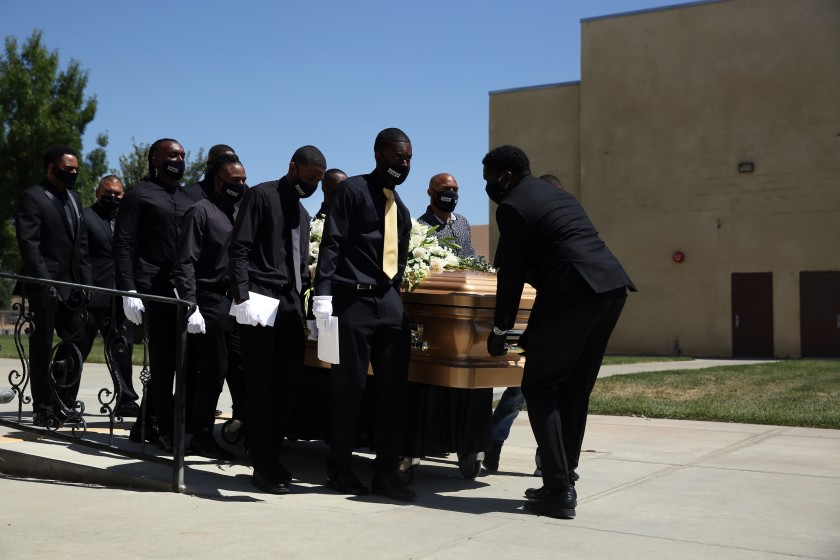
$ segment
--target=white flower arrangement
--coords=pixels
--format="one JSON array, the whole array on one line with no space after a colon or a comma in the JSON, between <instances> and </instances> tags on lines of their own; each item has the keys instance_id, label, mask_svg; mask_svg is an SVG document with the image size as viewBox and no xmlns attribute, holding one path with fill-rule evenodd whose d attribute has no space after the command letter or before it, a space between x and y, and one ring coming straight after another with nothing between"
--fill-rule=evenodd
<instances>
[{"instance_id":1,"label":"white flower arrangement","mask_svg":"<svg viewBox=\"0 0 840 560\"><path fill-rule=\"evenodd\" d=\"M428 275L459 268L495 272L489 265L483 257L471 257L459 260L450 247L457 247L450 237L439 239L434 233L438 226L427 226L412 218L412 226L409 243L408 258L404 274L404 285L408 291L414 290ZM311 275L314 279L319 253L319 247L323 236L324 218L313 218L310 224L309 267Z\"/></svg>"}]
</instances>

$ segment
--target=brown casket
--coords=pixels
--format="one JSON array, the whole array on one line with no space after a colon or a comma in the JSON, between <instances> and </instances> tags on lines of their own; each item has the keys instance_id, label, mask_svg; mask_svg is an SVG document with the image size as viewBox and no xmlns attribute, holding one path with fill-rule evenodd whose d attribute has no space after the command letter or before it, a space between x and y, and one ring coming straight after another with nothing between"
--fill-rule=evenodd
<instances>
[{"instance_id":1,"label":"brown casket","mask_svg":"<svg viewBox=\"0 0 840 560\"><path fill-rule=\"evenodd\" d=\"M471 389L520 386L525 357L515 354L495 358L488 355L486 347L487 338L492 329L495 308L496 276L490 273L465 270L455 270L433 274L424 279L414 291L402 293L406 316L412 328L412 348L408 381L443 387ZM530 286L526 285L522 295L515 328L521 329L525 327L536 293ZM305 363L311 367L330 368L329 364L318 360L316 342L308 342Z\"/></svg>"}]
</instances>

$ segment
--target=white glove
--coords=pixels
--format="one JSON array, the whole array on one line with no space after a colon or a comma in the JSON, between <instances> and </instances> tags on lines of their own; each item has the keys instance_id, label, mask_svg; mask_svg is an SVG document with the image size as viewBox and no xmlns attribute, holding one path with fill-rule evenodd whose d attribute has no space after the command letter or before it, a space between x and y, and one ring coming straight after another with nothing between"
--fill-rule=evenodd
<instances>
[{"instance_id":1,"label":"white glove","mask_svg":"<svg viewBox=\"0 0 840 560\"><path fill-rule=\"evenodd\" d=\"M316 318L316 324L318 329L325 329L327 320L332 316L332 296L314 296L313 301L313 313Z\"/></svg>"},{"instance_id":2,"label":"white glove","mask_svg":"<svg viewBox=\"0 0 840 560\"><path fill-rule=\"evenodd\" d=\"M236 321L240 324L254 326L258 325L259 322L256 314L252 308L250 300L245 300L240 304L236 304L234 307Z\"/></svg>"},{"instance_id":3,"label":"white glove","mask_svg":"<svg viewBox=\"0 0 840 560\"><path fill-rule=\"evenodd\" d=\"M309 332L308 339L313 341L318 339L318 333L317 320L307 320L306 322Z\"/></svg>"},{"instance_id":4,"label":"white glove","mask_svg":"<svg viewBox=\"0 0 840 560\"><path fill-rule=\"evenodd\" d=\"M144 305L141 299L127 296L123 296L123 307L126 318L133 323L137 325L142 324L142 314L144 311ZM130 290L131 293L137 293L136 290Z\"/></svg>"},{"instance_id":5,"label":"white glove","mask_svg":"<svg viewBox=\"0 0 840 560\"><path fill-rule=\"evenodd\" d=\"M206 334L206 328L205 321L198 307L196 307L195 311L188 317L187 332L191 334Z\"/></svg>"}]
</instances>

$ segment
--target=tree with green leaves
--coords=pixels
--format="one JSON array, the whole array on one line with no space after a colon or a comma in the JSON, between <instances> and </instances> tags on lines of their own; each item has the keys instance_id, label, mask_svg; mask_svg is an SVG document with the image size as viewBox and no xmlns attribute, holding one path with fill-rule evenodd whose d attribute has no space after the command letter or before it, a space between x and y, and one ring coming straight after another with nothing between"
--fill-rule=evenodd
<instances>
[{"instance_id":1,"label":"tree with green leaves","mask_svg":"<svg viewBox=\"0 0 840 560\"><path fill-rule=\"evenodd\" d=\"M36 30L21 45L15 37L6 37L4 50L0 57L0 269L18 273L20 264L13 224L16 202L20 192L40 181L44 177L43 155L48 147L55 144L65 144L77 150L80 155L79 193L85 203L94 199L93 187L107 168L104 151L109 138L103 134L97 138L98 147L84 157L82 138L88 125L95 117L97 106L96 97L85 95L89 72L82 68L79 62L71 59L64 70L60 69L58 50L50 51L43 44L41 31ZM5 284L0 289L0 300L4 304L9 302Z\"/></svg>"},{"instance_id":2,"label":"tree with green leaves","mask_svg":"<svg viewBox=\"0 0 840 560\"><path fill-rule=\"evenodd\" d=\"M151 143L137 143L136 139L132 137L132 150L127 154L121 155L118 160L119 169L112 169L111 173L121 177L126 188L130 188L136 184L145 180L148 176L148 154ZM203 175L206 162L206 157L202 146L194 159L188 150L185 156L186 169L182 182L186 185L198 182Z\"/></svg>"}]
</instances>

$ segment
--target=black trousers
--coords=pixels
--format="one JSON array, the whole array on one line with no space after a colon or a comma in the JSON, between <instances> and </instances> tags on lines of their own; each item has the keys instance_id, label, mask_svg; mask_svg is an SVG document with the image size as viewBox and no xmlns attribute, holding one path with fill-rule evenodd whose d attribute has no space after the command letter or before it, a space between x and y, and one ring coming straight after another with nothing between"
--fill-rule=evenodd
<instances>
[{"instance_id":1,"label":"black trousers","mask_svg":"<svg viewBox=\"0 0 840 560\"><path fill-rule=\"evenodd\" d=\"M70 307L63 301L53 289L44 287L29 290L29 309L33 316L33 331L29 336L30 381L33 410L53 410L59 407L56 396L70 409L77 398L80 381L82 365L81 352L84 345L84 334L85 316L83 310ZM50 371L53 341L55 331L63 343L56 351L55 361L64 363L63 367L54 368L53 383L56 391L51 386Z\"/></svg>"},{"instance_id":2,"label":"black trousers","mask_svg":"<svg viewBox=\"0 0 840 560\"><path fill-rule=\"evenodd\" d=\"M172 304L144 301L145 312L144 318L147 331L150 375L147 388L147 410L156 418L161 431L166 434L172 434L174 430L174 407L173 386L175 377L177 349L176 338L178 331L176 306ZM174 293L170 290L151 290L151 294L174 298Z\"/></svg>"},{"instance_id":3,"label":"black trousers","mask_svg":"<svg viewBox=\"0 0 840 560\"><path fill-rule=\"evenodd\" d=\"M623 289L580 299L572 305L546 305L538 293L527 329L520 343L526 347L526 357L522 385L522 390L527 403L530 423L540 452L544 486L555 488L569 486L569 472L577 468L585 429L590 395L594 387L607 344L627 298Z\"/></svg>"},{"instance_id":4,"label":"black trousers","mask_svg":"<svg viewBox=\"0 0 840 560\"><path fill-rule=\"evenodd\" d=\"M273 295L281 301L273 327L239 325L242 362L245 382L246 404L245 421L251 462L254 470L270 478L281 474L280 464L277 458L285 431L292 423L303 366L305 347L305 337L301 315L300 297L292 292Z\"/></svg>"},{"instance_id":5,"label":"black trousers","mask_svg":"<svg viewBox=\"0 0 840 560\"><path fill-rule=\"evenodd\" d=\"M120 386L120 397L117 406L137 401L138 396L133 386L132 375L132 358L134 338L134 324L125 318L120 298L115 298L112 305L101 307L89 307L85 332L85 339L82 351L83 356L86 361L98 334L101 334L106 345L116 333L115 324L120 325L123 329L126 345L125 351L113 353L113 363Z\"/></svg>"},{"instance_id":6,"label":"black trousers","mask_svg":"<svg viewBox=\"0 0 840 560\"><path fill-rule=\"evenodd\" d=\"M187 430L194 434L202 430L212 430L215 422L214 414L225 379L228 379L234 408L234 416L243 419L245 402L240 346L239 329L234 317L230 316L231 299L225 295L213 292L199 291L197 295L197 305L205 321L205 334L188 334L188 361L191 369L195 369L194 376L190 378L187 390L188 406Z\"/></svg>"},{"instance_id":7,"label":"black trousers","mask_svg":"<svg viewBox=\"0 0 840 560\"><path fill-rule=\"evenodd\" d=\"M334 286L333 293L333 309L339 325L339 364L332 365L331 375L332 401L333 405L327 469L331 472L339 472L350 468L353 450L356 442L357 420L361 400L365 390L369 364L376 378L375 393L371 396L372 416L372 438L376 453L373 473L380 474L392 472L404 448L404 420L410 346L410 335L399 294L394 288L381 294Z\"/></svg>"}]
</instances>

